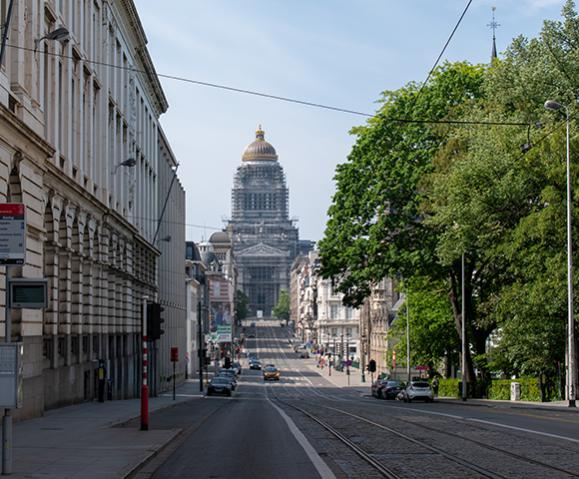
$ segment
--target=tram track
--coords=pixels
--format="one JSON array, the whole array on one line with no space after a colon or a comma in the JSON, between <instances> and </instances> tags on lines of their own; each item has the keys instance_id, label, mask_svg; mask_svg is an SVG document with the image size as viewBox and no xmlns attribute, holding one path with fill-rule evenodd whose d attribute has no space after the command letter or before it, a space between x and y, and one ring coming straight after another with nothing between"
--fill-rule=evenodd
<instances>
[{"instance_id":1,"label":"tram track","mask_svg":"<svg viewBox=\"0 0 579 479\"><path fill-rule=\"evenodd\" d=\"M347 399L348 404L336 404L336 398L320 393L308 380L309 385L299 388L293 388L286 385L277 385L273 387L267 387L269 399L284 408L292 410L320 426L345 447L352 451L365 463L373 468L382 478L401 478L410 476L406 471L400 472L396 466L402 466L401 458L389 459L387 464L376 455L389 455L388 450L381 454L363 447L359 443L359 423L365 423L374 431L366 436L376 435L378 429L388 434L390 438L395 437L431 454L430 458L438 457L446 461L454 463L456 467L467 469L471 473L463 477L475 477L505 479L512 477L524 477L525 473L521 471L515 476L507 470L497 471L491 464L503 464L510 461L505 458L505 462L493 460L493 455L502 455L514 460L535 468L534 473L541 474L541 477L570 477L579 478L577 472L546 462L498 447L476 439L432 427L410 420L398 417L392 418L397 422L467 443L474 447L488 451L486 456L476 455L472 457L485 457L486 464L483 465L461 456L459 444L457 452L452 452L452 449L457 449L457 444L449 443L450 447L446 449L401 432L399 428L387 426L369 418L341 408L353 405L354 399ZM332 419L314 408L319 408L346 416L358 422L358 426L342 423L338 426L332 425ZM283 347L278 344L276 347L289 367L289 359ZM300 397L284 397L293 389L300 390ZM319 404L320 399L333 400L333 404L340 407ZM274 330L269 329L268 339L276 340ZM295 371L302 376L301 371ZM293 404L297 401L299 405Z\"/></svg>"}]
</instances>

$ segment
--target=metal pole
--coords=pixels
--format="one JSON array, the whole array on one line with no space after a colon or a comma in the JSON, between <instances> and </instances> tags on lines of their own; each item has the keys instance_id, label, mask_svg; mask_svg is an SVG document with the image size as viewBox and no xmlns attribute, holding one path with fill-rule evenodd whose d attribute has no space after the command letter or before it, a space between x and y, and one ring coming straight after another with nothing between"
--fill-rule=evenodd
<instances>
[{"instance_id":1,"label":"metal pole","mask_svg":"<svg viewBox=\"0 0 579 479\"><path fill-rule=\"evenodd\" d=\"M568 407L576 407L576 389L575 385L577 376L575 356L575 333L573 303L573 282L572 259L572 199L570 165L570 121L569 110L565 106L566 116L566 162L567 196L567 272L568 294L568 365L567 374L568 396Z\"/></svg>"},{"instance_id":2,"label":"metal pole","mask_svg":"<svg viewBox=\"0 0 579 479\"><path fill-rule=\"evenodd\" d=\"M465 276L464 253L461 256L461 326L461 337L462 345L461 364L462 386L462 400L465 401L467 400L466 364L466 328L465 305Z\"/></svg>"},{"instance_id":3,"label":"metal pole","mask_svg":"<svg viewBox=\"0 0 579 479\"><path fill-rule=\"evenodd\" d=\"M14 0L10 0L7 13L6 19L3 25L2 37L2 41L0 49L0 69L4 59L6 46L12 13Z\"/></svg>"},{"instance_id":4,"label":"metal pole","mask_svg":"<svg viewBox=\"0 0 579 479\"><path fill-rule=\"evenodd\" d=\"M408 292L407 290L406 305L406 338L407 346L406 350L407 364L406 363L407 369L407 382L410 382L411 378L410 363L410 343L409 312L409 301Z\"/></svg>"},{"instance_id":5,"label":"metal pole","mask_svg":"<svg viewBox=\"0 0 579 479\"><path fill-rule=\"evenodd\" d=\"M148 384L148 349L147 326L147 298L145 297L143 301L142 347L142 376L141 399L141 406L140 429L147 432L149 424L148 395L149 397Z\"/></svg>"},{"instance_id":6,"label":"metal pole","mask_svg":"<svg viewBox=\"0 0 579 479\"><path fill-rule=\"evenodd\" d=\"M173 400L176 400L176 361L173 361Z\"/></svg>"},{"instance_id":7,"label":"metal pole","mask_svg":"<svg viewBox=\"0 0 579 479\"><path fill-rule=\"evenodd\" d=\"M198 337L198 349L199 371L199 388L200 392L203 392L203 355L202 334L202 323L201 316L202 310L201 305L201 301L198 301L198 319L197 323Z\"/></svg>"},{"instance_id":8,"label":"metal pole","mask_svg":"<svg viewBox=\"0 0 579 479\"><path fill-rule=\"evenodd\" d=\"M2 423L2 475L8 475L12 473L12 417L10 408L5 408ZM10 298L10 266L6 265L5 270L5 343L11 343L12 334Z\"/></svg>"}]
</instances>

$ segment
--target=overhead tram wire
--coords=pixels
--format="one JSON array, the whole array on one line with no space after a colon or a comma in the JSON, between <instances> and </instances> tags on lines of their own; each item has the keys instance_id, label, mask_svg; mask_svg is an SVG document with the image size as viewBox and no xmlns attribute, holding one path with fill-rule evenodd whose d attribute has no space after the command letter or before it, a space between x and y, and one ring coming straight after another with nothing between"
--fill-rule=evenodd
<instances>
[{"instance_id":1,"label":"overhead tram wire","mask_svg":"<svg viewBox=\"0 0 579 479\"><path fill-rule=\"evenodd\" d=\"M376 113L372 114L344 108L287 97L224 85L192 79L180 76L156 73L158 77L227 91L255 96L305 106L370 118L376 117ZM415 119L409 118L389 117L388 120L393 122L415 124L439 124L462 125L505 126L522 126L527 127L529 123L518 122L474 120L452 120L430 119ZM70 59L76 61L81 61L90 64L128 71L135 73L146 74L145 71L135 68L122 66L94 60L84 59L79 59L73 56L49 52L40 52L31 48L8 44L8 47L31 52L45 54L65 59Z\"/></svg>"},{"instance_id":2,"label":"overhead tram wire","mask_svg":"<svg viewBox=\"0 0 579 479\"><path fill-rule=\"evenodd\" d=\"M467 12L473 0L469 0L457 22L448 38L436 60L434 64L430 70L425 80L422 84L417 94L414 99L413 106L420 96L425 86L428 82L430 78L437 66L445 51L463 19Z\"/></svg>"}]
</instances>

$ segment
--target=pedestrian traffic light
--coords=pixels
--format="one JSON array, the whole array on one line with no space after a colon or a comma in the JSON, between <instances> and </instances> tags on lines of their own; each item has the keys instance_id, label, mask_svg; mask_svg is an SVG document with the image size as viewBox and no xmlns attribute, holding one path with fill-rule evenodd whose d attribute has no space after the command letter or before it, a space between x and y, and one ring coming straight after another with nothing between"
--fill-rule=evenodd
<instances>
[{"instance_id":1,"label":"pedestrian traffic light","mask_svg":"<svg viewBox=\"0 0 579 479\"><path fill-rule=\"evenodd\" d=\"M368 364L367 369L368 367L368 371L372 373L376 371L376 364L375 360L371 359Z\"/></svg>"},{"instance_id":2,"label":"pedestrian traffic light","mask_svg":"<svg viewBox=\"0 0 579 479\"><path fill-rule=\"evenodd\" d=\"M164 330L162 328L162 323L164 323L164 319L160 316L164 309L159 303L148 303L147 306L147 335L148 339L152 341L160 339L161 335L164 334Z\"/></svg>"}]
</instances>

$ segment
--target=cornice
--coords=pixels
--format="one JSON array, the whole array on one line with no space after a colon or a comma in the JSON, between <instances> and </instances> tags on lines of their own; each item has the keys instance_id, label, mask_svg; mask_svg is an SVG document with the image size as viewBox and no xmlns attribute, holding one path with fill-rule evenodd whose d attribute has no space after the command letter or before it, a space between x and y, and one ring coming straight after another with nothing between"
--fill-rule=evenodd
<instances>
[{"instance_id":1,"label":"cornice","mask_svg":"<svg viewBox=\"0 0 579 479\"><path fill-rule=\"evenodd\" d=\"M33 130L9 110L4 104L0 104L0 122L9 125L20 133L35 147L46 157L44 158L52 157L55 153L55 149Z\"/></svg>"},{"instance_id":2,"label":"cornice","mask_svg":"<svg viewBox=\"0 0 579 479\"><path fill-rule=\"evenodd\" d=\"M143 65L147 77L155 97L160 114L165 113L168 108L168 103L147 48L148 41L133 0L118 0L122 10L121 14L125 14L129 30L127 33L133 37L134 41L133 47L137 57Z\"/></svg>"}]
</instances>

